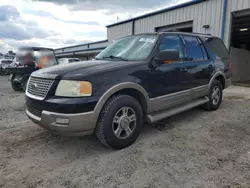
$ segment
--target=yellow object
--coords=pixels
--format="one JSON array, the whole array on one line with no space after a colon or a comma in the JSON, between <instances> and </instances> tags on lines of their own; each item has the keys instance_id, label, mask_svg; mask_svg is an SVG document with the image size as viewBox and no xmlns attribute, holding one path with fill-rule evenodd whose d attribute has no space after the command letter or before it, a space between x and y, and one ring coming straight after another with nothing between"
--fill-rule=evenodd
<instances>
[{"instance_id":1,"label":"yellow object","mask_svg":"<svg viewBox=\"0 0 250 188\"><path fill-rule=\"evenodd\" d=\"M55 95L57 96L68 97L84 97L91 96L92 94L92 85L90 82L86 81L81 81L65 80L61 80L58 85L56 91Z\"/></svg>"},{"instance_id":2,"label":"yellow object","mask_svg":"<svg viewBox=\"0 0 250 188\"><path fill-rule=\"evenodd\" d=\"M175 61L164 61L164 64L170 64L174 62Z\"/></svg>"},{"instance_id":3,"label":"yellow object","mask_svg":"<svg viewBox=\"0 0 250 188\"><path fill-rule=\"evenodd\" d=\"M92 92L92 84L89 82L84 81L80 82L80 92L82 95L91 96Z\"/></svg>"}]
</instances>

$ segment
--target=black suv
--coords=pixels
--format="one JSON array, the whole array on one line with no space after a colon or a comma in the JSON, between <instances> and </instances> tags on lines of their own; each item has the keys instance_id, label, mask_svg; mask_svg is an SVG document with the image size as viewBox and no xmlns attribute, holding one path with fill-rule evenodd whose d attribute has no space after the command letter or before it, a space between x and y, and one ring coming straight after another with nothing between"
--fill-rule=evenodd
<instances>
[{"instance_id":1,"label":"black suv","mask_svg":"<svg viewBox=\"0 0 250 188\"><path fill-rule=\"evenodd\" d=\"M210 111L218 109L222 100L223 90L231 84L231 61L227 50L221 39L208 35L173 32L167 33L154 33L129 36L117 40L100 53L93 61L76 63L51 67L34 72L30 77L26 91L26 112L29 118L42 127L49 130L70 135L83 135L95 133L98 139L105 145L115 149L119 149L129 146L136 140L143 128L143 122L153 123L173 115L198 106Z\"/></svg>"}]
</instances>

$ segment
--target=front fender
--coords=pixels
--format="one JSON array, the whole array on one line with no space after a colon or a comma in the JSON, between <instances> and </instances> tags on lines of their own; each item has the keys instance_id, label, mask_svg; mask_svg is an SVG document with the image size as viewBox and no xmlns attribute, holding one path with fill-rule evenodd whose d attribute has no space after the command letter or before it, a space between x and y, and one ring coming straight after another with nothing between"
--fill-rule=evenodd
<instances>
[{"instance_id":1,"label":"front fender","mask_svg":"<svg viewBox=\"0 0 250 188\"><path fill-rule=\"evenodd\" d=\"M98 118L101 111L103 107L110 97L114 94L124 89L134 89L140 92L144 97L148 105L149 99L149 98L148 94L144 88L138 84L131 82L125 82L116 85L107 90L102 96L99 100L94 110L96 118Z\"/></svg>"}]
</instances>

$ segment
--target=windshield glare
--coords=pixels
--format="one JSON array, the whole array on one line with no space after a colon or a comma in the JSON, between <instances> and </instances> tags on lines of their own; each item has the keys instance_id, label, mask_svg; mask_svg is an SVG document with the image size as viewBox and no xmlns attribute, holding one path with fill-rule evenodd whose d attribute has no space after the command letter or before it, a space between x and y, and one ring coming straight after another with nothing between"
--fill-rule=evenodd
<instances>
[{"instance_id":1,"label":"windshield glare","mask_svg":"<svg viewBox=\"0 0 250 188\"><path fill-rule=\"evenodd\" d=\"M96 59L100 60L107 59L107 58L114 59L118 58L122 60L131 60L133 61L146 60L152 51L157 40L158 36L159 35L138 35L134 36L131 36L119 39L105 49L98 55L97 54Z\"/></svg>"}]
</instances>

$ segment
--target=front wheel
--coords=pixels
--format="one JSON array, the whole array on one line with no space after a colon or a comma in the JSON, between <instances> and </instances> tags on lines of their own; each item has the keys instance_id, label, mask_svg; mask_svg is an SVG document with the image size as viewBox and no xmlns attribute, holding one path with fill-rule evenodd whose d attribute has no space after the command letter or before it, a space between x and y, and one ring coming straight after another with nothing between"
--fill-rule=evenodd
<instances>
[{"instance_id":1,"label":"front wheel","mask_svg":"<svg viewBox=\"0 0 250 188\"><path fill-rule=\"evenodd\" d=\"M13 83L12 81L11 85L13 90L16 91L22 91L22 89L21 84Z\"/></svg>"},{"instance_id":2,"label":"front wheel","mask_svg":"<svg viewBox=\"0 0 250 188\"><path fill-rule=\"evenodd\" d=\"M122 149L129 146L135 142L139 135L142 129L143 123L143 114L142 109L140 104L137 100L130 96L126 95L116 95L110 99L104 107L100 115L95 132L96 135L99 141L106 146L115 149Z\"/></svg>"},{"instance_id":3,"label":"front wheel","mask_svg":"<svg viewBox=\"0 0 250 188\"><path fill-rule=\"evenodd\" d=\"M220 106L222 101L223 93L222 85L221 85L220 81L216 80L215 79L211 85L208 96L209 100L210 101L203 105L203 107L204 109L209 111L213 111L217 110Z\"/></svg>"},{"instance_id":4,"label":"front wheel","mask_svg":"<svg viewBox=\"0 0 250 188\"><path fill-rule=\"evenodd\" d=\"M25 93L26 89L28 80L25 80L22 85L22 89Z\"/></svg>"}]
</instances>

